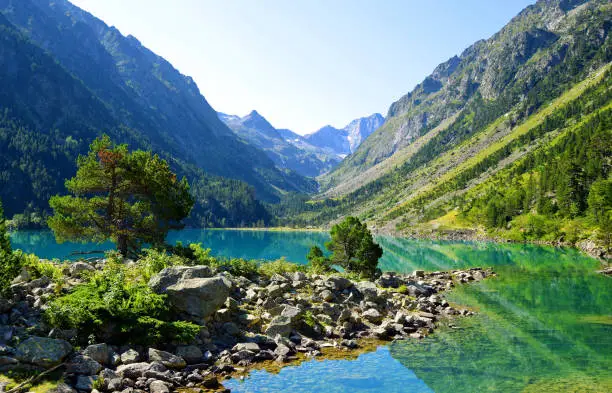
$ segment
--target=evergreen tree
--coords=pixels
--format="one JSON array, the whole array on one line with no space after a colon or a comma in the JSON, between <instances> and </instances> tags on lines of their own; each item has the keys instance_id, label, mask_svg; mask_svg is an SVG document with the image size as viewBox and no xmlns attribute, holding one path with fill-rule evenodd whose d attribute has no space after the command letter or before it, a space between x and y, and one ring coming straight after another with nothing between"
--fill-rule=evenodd
<instances>
[{"instance_id":1,"label":"evergreen tree","mask_svg":"<svg viewBox=\"0 0 612 393\"><path fill-rule=\"evenodd\" d=\"M13 253L6 228L6 223L1 202L0 203L0 295L3 295L9 288L12 281L20 272L22 265L22 259L20 254Z\"/></svg>"},{"instance_id":2,"label":"evergreen tree","mask_svg":"<svg viewBox=\"0 0 612 393\"><path fill-rule=\"evenodd\" d=\"M378 244L374 242L371 232L367 228L366 224L361 222L358 218L349 216L342 222L333 226L331 230L331 240L326 243L326 248L332 252L331 262L342 267L347 271L361 274L365 276L371 277L375 275L377 268L378 261L383 254L383 250Z\"/></svg>"},{"instance_id":3,"label":"evergreen tree","mask_svg":"<svg viewBox=\"0 0 612 393\"><path fill-rule=\"evenodd\" d=\"M96 241L101 242L109 239L116 243L121 254L125 256L137 253L143 243L162 245L169 230L182 228L181 222L189 213L193 205L193 200L189 193L189 185L185 179L179 181L166 162L150 152L139 151L129 152L127 146L113 144L107 135L93 141L88 155L79 157L77 164L78 168L76 176L66 182L66 187L72 195L51 197L50 203L55 213L48 221L49 227L53 230L58 241Z\"/></svg>"}]
</instances>

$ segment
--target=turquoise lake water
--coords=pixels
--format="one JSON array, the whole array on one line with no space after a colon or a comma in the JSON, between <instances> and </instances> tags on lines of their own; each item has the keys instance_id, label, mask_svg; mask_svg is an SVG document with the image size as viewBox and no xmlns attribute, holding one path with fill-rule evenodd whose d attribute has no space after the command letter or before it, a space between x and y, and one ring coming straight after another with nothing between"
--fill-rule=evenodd
<instances>
[{"instance_id":1,"label":"turquoise lake water","mask_svg":"<svg viewBox=\"0 0 612 393\"><path fill-rule=\"evenodd\" d=\"M310 361L283 369L277 374L257 370L244 380L230 380L224 384L234 392L455 392L612 392L612 279L594 273L600 263L582 255L575 250L511 244L421 241L378 237L385 252L380 264L383 270L410 272L417 268L432 271L478 266L494 268L499 277L474 284L460 286L447 294L448 300L477 309L477 316L455 320L456 329L442 327L427 339L396 342L360 356L355 360ZM262 259L274 259L284 256L289 260L304 264L308 248L313 244L321 245L328 239L325 233L287 232L185 230L171 234L169 241L197 242L211 248L214 255ZM71 252L104 249L98 245L57 245L48 232L20 232L12 235L13 246L49 258L67 258Z\"/></svg>"}]
</instances>

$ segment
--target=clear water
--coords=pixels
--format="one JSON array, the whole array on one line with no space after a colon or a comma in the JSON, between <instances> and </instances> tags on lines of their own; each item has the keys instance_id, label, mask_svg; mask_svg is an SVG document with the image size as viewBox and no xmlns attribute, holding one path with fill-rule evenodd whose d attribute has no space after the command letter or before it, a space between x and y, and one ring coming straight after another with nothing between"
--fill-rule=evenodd
<instances>
[{"instance_id":1,"label":"clear water","mask_svg":"<svg viewBox=\"0 0 612 393\"><path fill-rule=\"evenodd\" d=\"M433 271L480 266L492 266L498 274L498 278L459 287L448 294L448 299L478 310L477 316L456 321L459 329L442 328L429 338L393 343L374 352L361 355L355 360L314 360L282 369L278 374L257 370L243 381L231 380L224 384L234 392L463 392L612 392L612 279L593 273L600 263L573 250L523 245L451 242L419 241L379 237L385 252L381 264L382 269L409 272L417 268ZM172 234L170 241L201 242L217 255L262 259L275 259L281 256L298 263L303 263L310 244L322 245L328 238L324 233L186 230ZM20 232L12 235L14 246L42 256L64 258L76 249L75 245L56 245L49 233ZM99 245L85 245L83 249L101 249Z\"/></svg>"}]
</instances>

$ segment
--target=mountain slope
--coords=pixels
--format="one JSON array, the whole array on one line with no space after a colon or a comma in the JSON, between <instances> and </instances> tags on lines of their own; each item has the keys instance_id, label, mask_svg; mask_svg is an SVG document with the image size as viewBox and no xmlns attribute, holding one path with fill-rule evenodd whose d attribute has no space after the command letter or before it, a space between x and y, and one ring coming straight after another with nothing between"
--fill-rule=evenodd
<instances>
[{"instance_id":1,"label":"mountain slope","mask_svg":"<svg viewBox=\"0 0 612 393\"><path fill-rule=\"evenodd\" d=\"M385 123L362 144L359 149L332 172L320 179L324 190L349 182L361 186L372 178L359 178L360 174L382 162L442 125L444 129L435 131L441 133L418 150L440 153L453 146L523 101L520 116L525 116L537 109L546 98L560 93L579 74L583 76L593 61L600 63L609 53L600 50L607 40L609 27L609 4L605 1L540 1L524 10L507 24L502 30L486 40L477 41L459 56L455 56L439 66L412 91L390 106ZM557 83L545 87L553 78ZM396 163L401 166L408 159Z\"/></svg>"},{"instance_id":2,"label":"mountain slope","mask_svg":"<svg viewBox=\"0 0 612 393\"><path fill-rule=\"evenodd\" d=\"M381 114L376 113L367 117L356 119L352 121L342 129L338 129L329 125L322 128L311 134L309 134L304 137L310 144L323 148L330 149L340 157L344 157L354 152L361 143L373 132L383 124L384 120Z\"/></svg>"},{"instance_id":3,"label":"mountain slope","mask_svg":"<svg viewBox=\"0 0 612 393\"><path fill-rule=\"evenodd\" d=\"M612 5L605 1L572 2L562 1L541 1L522 12L490 40L478 42L457 59L446 63L413 92L391 106L386 123L335 171L326 176L328 191L317 200L301 204L287 203L278 211L297 222L330 223L345 215L358 215L379 229L408 234L431 230L434 234L449 228L469 232L477 228L486 230L489 236L533 240L565 240L574 242L587 237L598 238L612 227L601 219L612 211L612 184L610 180L612 164L610 113L612 55L609 34L612 23ZM471 86L454 105L444 106L457 92L457 81L471 81ZM413 129L413 139L401 137L409 125L422 118L440 119ZM397 141L396 145L379 143L386 138Z\"/></svg>"},{"instance_id":4,"label":"mountain slope","mask_svg":"<svg viewBox=\"0 0 612 393\"><path fill-rule=\"evenodd\" d=\"M92 136L114 125L125 129L122 140L138 141L138 146L166 152L213 174L247 181L255 187L259 197L268 200L276 200L282 191L311 191L314 184L295 174L278 170L272 161L262 152L238 140L234 135L218 118L216 113L208 104L191 78L182 75L167 62L144 47L133 37L124 37L114 28L106 26L103 22L65 1L25 0L1 0L0 11L12 25L55 60L105 107L105 115L110 118L89 127ZM44 132L58 120L54 112L49 112L27 127ZM28 102L6 102L10 111L19 112L18 106L33 106ZM30 68L33 75L41 71L37 68Z\"/></svg>"},{"instance_id":5,"label":"mountain slope","mask_svg":"<svg viewBox=\"0 0 612 393\"><path fill-rule=\"evenodd\" d=\"M243 140L249 144L266 152L268 156L278 167L288 169L304 176L315 177L328 171L340 162L339 158L328 149L319 148L308 143L305 139L289 130L277 130L262 116L257 111L253 111L244 117L219 113L219 118Z\"/></svg>"}]
</instances>

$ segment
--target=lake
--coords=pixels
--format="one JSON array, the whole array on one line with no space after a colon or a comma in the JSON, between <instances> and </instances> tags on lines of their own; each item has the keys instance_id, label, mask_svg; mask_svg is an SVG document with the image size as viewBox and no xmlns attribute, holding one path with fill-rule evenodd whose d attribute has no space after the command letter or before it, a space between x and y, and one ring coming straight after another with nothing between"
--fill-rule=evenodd
<instances>
[{"instance_id":1,"label":"lake","mask_svg":"<svg viewBox=\"0 0 612 393\"><path fill-rule=\"evenodd\" d=\"M454 321L456 328L442 327L426 339L395 342L352 360L315 360L284 368L277 374L257 370L244 380L229 380L224 384L234 392L376 392L612 392L612 279L593 273L600 263L573 250L528 245L410 240L387 237L378 237L385 252L380 264L383 270L410 272L415 269L444 270L476 266L493 267L499 277L474 284L461 286L446 294L449 301L471 307L479 313L475 316ZM211 248L214 255L261 259L274 259L284 256L297 263L305 263L305 255L312 244L322 245L328 238L326 233L205 230L189 230L171 233L170 241L197 242ZM94 245L56 244L49 232L21 232L12 234L13 246L49 258L67 258L73 250L85 251L105 248Z\"/></svg>"}]
</instances>

